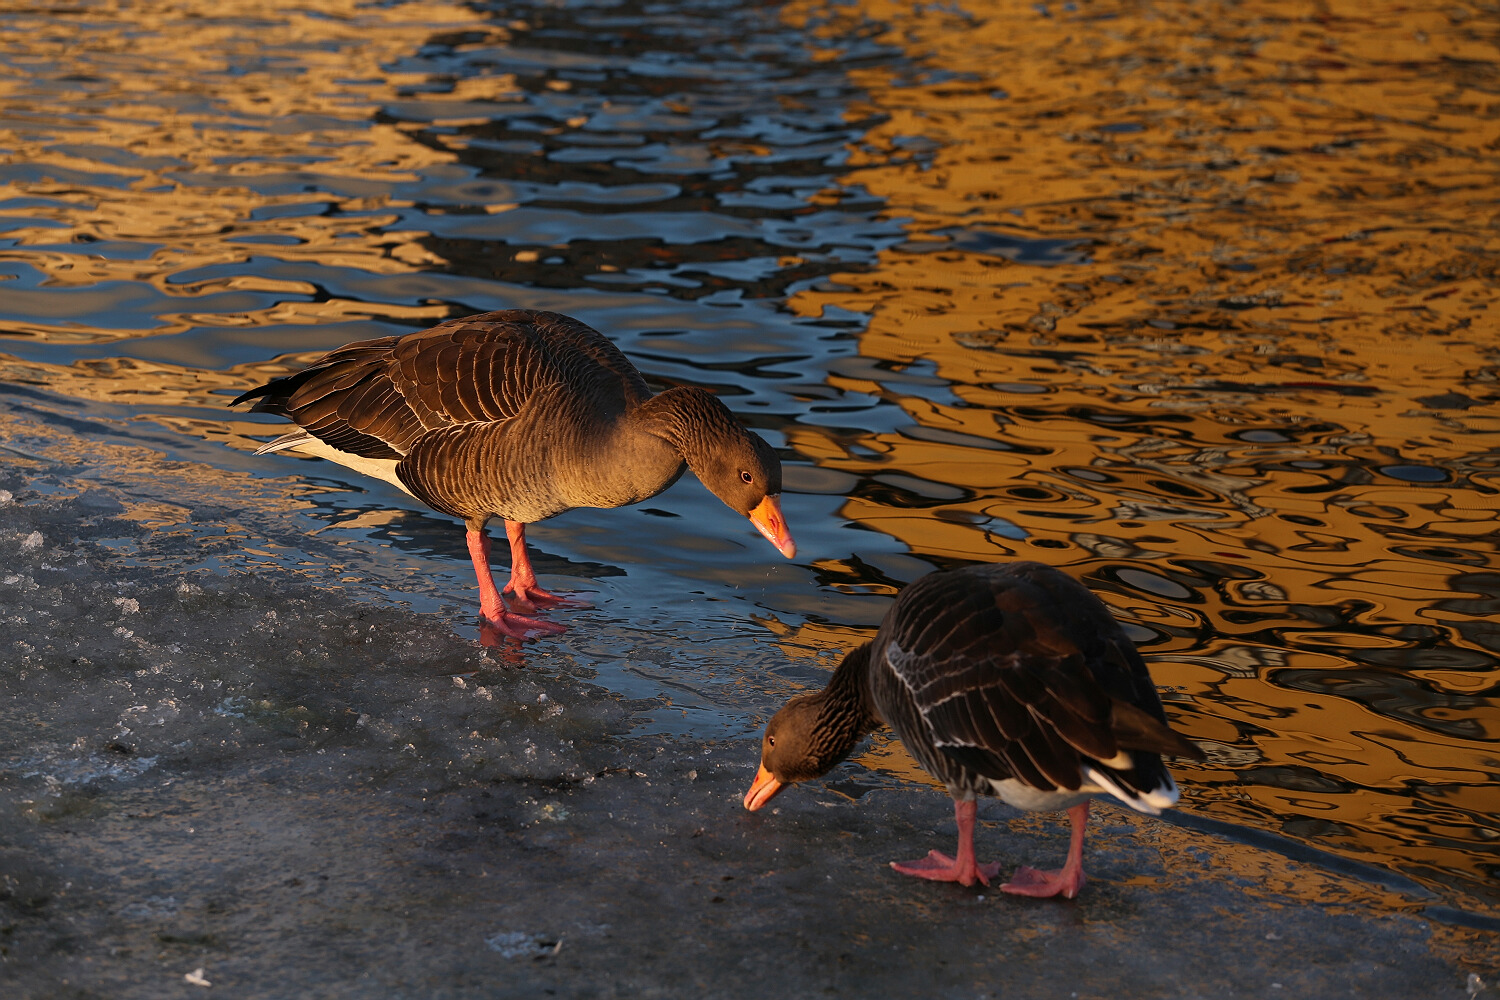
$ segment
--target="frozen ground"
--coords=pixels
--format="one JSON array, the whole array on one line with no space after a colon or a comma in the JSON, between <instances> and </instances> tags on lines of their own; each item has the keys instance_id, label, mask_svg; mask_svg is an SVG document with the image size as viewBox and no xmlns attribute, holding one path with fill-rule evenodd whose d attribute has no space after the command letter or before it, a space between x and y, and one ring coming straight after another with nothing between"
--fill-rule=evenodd
<instances>
[{"instance_id":1,"label":"frozen ground","mask_svg":"<svg viewBox=\"0 0 1500 1000\"><path fill-rule=\"evenodd\" d=\"M445 601L420 562L307 533L305 518L250 477L91 437L89 428L0 415L0 957L0 997L323 997L1087 997L1464 998L1495 968L1495 934L1434 920L1418 887L1336 870L1198 830L1099 808L1091 833L1089 889L1077 902L1022 900L897 877L883 863L948 845L954 831L947 799L929 788L895 783L851 766L753 816L738 805L754 768L756 719L746 710L740 737L712 742L673 732L663 721L674 656L724 657L719 673L757 686L760 712L784 693L777 648L750 637L698 649L682 627L655 631L613 616L607 597L565 639L506 651L478 647L468 612ZM982 808L981 852L1009 863L1060 861L1066 836L1058 820L1020 818L991 801Z\"/></svg>"}]
</instances>

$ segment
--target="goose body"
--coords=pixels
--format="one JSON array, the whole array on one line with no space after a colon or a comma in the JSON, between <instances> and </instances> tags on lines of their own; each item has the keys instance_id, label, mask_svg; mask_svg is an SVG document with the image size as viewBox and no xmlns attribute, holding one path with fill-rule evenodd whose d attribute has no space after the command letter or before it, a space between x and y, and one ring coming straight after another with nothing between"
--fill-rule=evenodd
<instances>
[{"instance_id":1,"label":"goose body","mask_svg":"<svg viewBox=\"0 0 1500 1000\"><path fill-rule=\"evenodd\" d=\"M922 767L945 783L955 803L960 842L956 859L934 851L924 860L893 865L898 871L931 879L987 883L999 868L975 863L972 839L976 795L989 793L1026 810L1068 810L1074 831L1068 862L1060 872L1044 873L1023 867L1003 889L1023 895L1076 895L1084 882L1081 859L1089 799L1103 794L1146 814L1157 814L1177 801L1178 790L1160 755L1202 758L1201 750L1170 729L1144 661L1104 605L1089 590L1056 569L1029 561L931 573L906 588L884 618L875 639L848 653L823 691L793 699L770 722L763 742L761 768L744 804L756 810L787 784L825 774L848 754L863 735L887 724Z\"/></svg>"},{"instance_id":2,"label":"goose body","mask_svg":"<svg viewBox=\"0 0 1500 1000\"><path fill-rule=\"evenodd\" d=\"M252 389L233 402L255 401L252 410L286 416L299 426L260 448L257 453L287 451L334 461L397 486L431 508L464 520L480 589L482 615L503 634L523 638L529 631L562 631L561 626L511 614L490 576L486 523L496 517L505 521L512 552L512 578L505 588L522 611L566 602L538 587L525 550L524 526L576 507L615 507L639 502L665 490L690 467L721 500L744 515L789 559L796 552L779 507L780 461L764 441L744 428L716 397L702 389L679 387L654 395L630 361L604 336L576 319L550 312L507 310L455 320L418 333L350 344L331 352L302 371Z\"/></svg>"}]
</instances>

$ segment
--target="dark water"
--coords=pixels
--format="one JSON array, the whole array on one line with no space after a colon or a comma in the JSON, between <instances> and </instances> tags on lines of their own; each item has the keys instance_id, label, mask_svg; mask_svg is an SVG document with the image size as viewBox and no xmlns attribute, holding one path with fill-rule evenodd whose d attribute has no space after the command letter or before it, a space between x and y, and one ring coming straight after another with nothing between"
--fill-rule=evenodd
<instances>
[{"instance_id":1,"label":"dark water","mask_svg":"<svg viewBox=\"0 0 1500 1000\"><path fill-rule=\"evenodd\" d=\"M709 387L782 452L797 560L787 563L690 477L640 508L567 513L530 531L541 573L597 595L556 648L614 663L599 678L627 696L666 699L641 733L723 739L750 736L773 703L873 627L898 587L933 568L1022 556L1055 563L1088 582L1126 620L1166 691L1176 725L1210 751L1208 763L1178 768L1187 813L1280 836L1395 875L1470 913L1499 914L1500 771L1497 361L1496 14L1482 6L1309 8L1299 4L671 4L335 3L295 8L202 4L8 8L0 27L0 407L100 444L140 446L223 486L222 519L210 522L164 495L131 516L158 534L233 533L243 510L279 509L304 520L318 544L219 548L212 569L278 571L444 616L468 639L475 595L458 528L395 491L327 464L249 455L276 427L225 408L232 396L341 344L496 308L558 309L609 333L655 385ZM862 762L898 776L913 766L879 745Z\"/></svg>"}]
</instances>

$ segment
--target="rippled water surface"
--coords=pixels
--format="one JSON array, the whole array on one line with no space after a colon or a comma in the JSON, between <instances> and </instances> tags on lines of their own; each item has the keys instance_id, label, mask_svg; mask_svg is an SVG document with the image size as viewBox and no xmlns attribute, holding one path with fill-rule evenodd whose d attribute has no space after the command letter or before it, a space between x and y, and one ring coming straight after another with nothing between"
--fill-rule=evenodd
<instances>
[{"instance_id":1,"label":"rippled water surface","mask_svg":"<svg viewBox=\"0 0 1500 1000\"><path fill-rule=\"evenodd\" d=\"M343 344L498 307L564 310L611 335L656 385L706 385L782 451L798 559L788 564L690 477L640 508L571 512L533 529L539 571L599 595L564 642L587 647L591 622L613 621L707 644L678 659L649 656L610 680L633 695L668 695L662 730L744 736L768 707L874 626L897 588L932 568L1026 556L1084 578L1128 623L1167 693L1176 725L1210 751L1207 764L1180 766L1186 811L1267 831L1407 875L1474 912L1500 907L1497 494L1500 489L1500 344L1492 304L1500 287L1500 13L1485 4L1026 2L371 3L180 2L9 6L0 15L0 406L197 465L303 517L310 528L387 561L384 576L342 576L336 560L265 551L226 552L235 565L299 564L314 585L358 587L448 615L468 635L475 597L458 527L391 489L327 464L249 455L276 427L225 407L235 394ZM739 670L713 651L748 637L772 654ZM166 503L146 520L157 530L203 531ZM864 761L903 774L911 767L880 745Z\"/></svg>"}]
</instances>

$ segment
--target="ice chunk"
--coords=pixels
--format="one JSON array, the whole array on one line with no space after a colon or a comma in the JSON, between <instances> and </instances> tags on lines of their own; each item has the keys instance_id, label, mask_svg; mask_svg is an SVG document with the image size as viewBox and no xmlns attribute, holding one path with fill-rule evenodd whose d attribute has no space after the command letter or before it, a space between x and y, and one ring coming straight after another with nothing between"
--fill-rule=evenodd
<instances>
[{"instance_id":1,"label":"ice chunk","mask_svg":"<svg viewBox=\"0 0 1500 1000\"><path fill-rule=\"evenodd\" d=\"M86 756L68 756L49 753L44 755L20 761L19 766L23 778L40 777L51 787L74 785L86 786L101 780L131 780L150 770L158 762L159 756L133 756L90 754Z\"/></svg>"},{"instance_id":2,"label":"ice chunk","mask_svg":"<svg viewBox=\"0 0 1500 1000\"><path fill-rule=\"evenodd\" d=\"M138 614L140 610L140 606L137 599L120 597L114 599L113 603L120 609L123 614Z\"/></svg>"},{"instance_id":3,"label":"ice chunk","mask_svg":"<svg viewBox=\"0 0 1500 1000\"><path fill-rule=\"evenodd\" d=\"M42 547L44 543L44 538L40 531L35 530L23 538L20 544L20 551L27 552L33 551Z\"/></svg>"},{"instance_id":4,"label":"ice chunk","mask_svg":"<svg viewBox=\"0 0 1500 1000\"><path fill-rule=\"evenodd\" d=\"M506 959L531 958L538 958L558 953L562 946L562 937L551 941L544 935L521 932L500 932L485 939L486 946Z\"/></svg>"}]
</instances>

